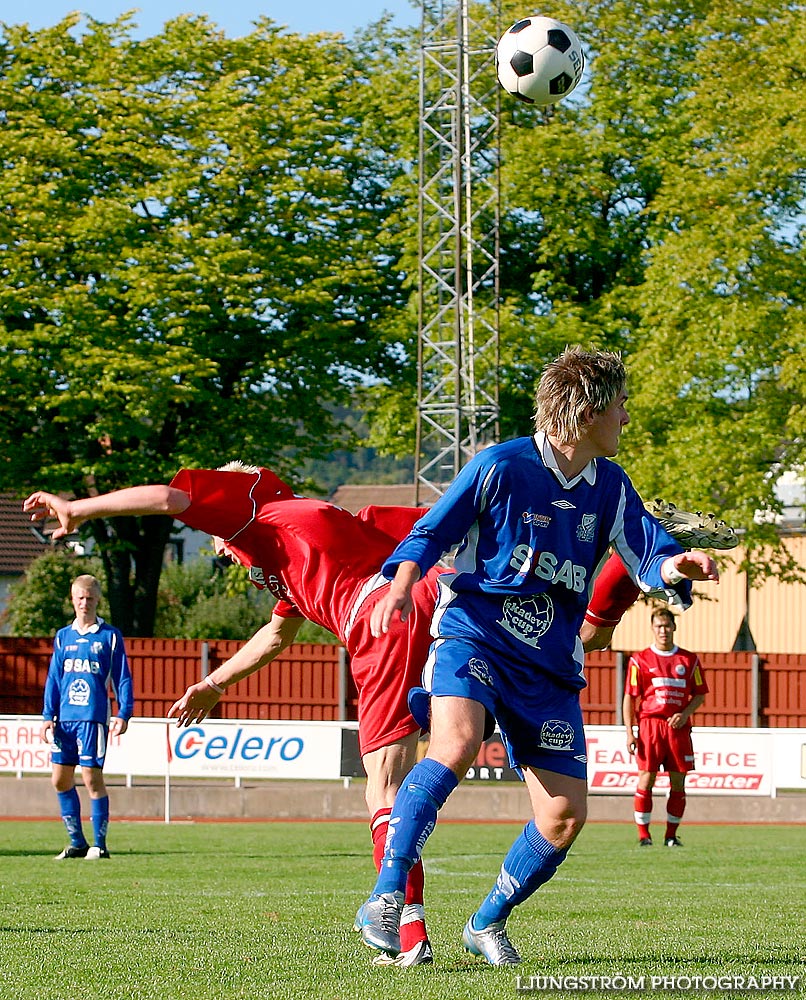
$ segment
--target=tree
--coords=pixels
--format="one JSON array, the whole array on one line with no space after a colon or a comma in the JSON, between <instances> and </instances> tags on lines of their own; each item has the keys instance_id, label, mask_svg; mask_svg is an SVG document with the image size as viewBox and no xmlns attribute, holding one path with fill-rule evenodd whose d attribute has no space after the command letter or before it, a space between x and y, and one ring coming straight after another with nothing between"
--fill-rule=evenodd
<instances>
[{"instance_id":1,"label":"tree","mask_svg":"<svg viewBox=\"0 0 806 1000\"><path fill-rule=\"evenodd\" d=\"M632 297L642 318L631 365L642 385L636 413L641 432L632 438L629 455L642 479L656 489L661 475L696 492L746 526L751 547L778 541L772 522L755 523L755 512L781 509L773 491L779 471L805 467L806 365L804 185L806 178L806 122L804 116L806 22L802 3L773 10L752 0L736 4L710 3L698 27L700 43L692 54L686 103L690 125L657 195L645 280ZM795 568L778 549L766 563L756 557L747 562L749 573L791 573Z\"/></svg>"},{"instance_id":2,"label":"tree","mask_svg":"<svg viewBox=\"0 0 806 1000\"><path fill-rule=\"evenodd\" d=\"M154 634L158 637L170 637L190 639L247 639L270 618L274 601L266 591L257 591L249 585L245 573L235 566L225 569L219 565L210 552L211 558L199 558L187 563L173 563L166 567L161 578ZM243 585L235 587L229 586L231 576L238 576Z\"/></svg>"},{"instance_id":3,"label":"tree","mask_svg":"<svg viewBox=\"0 0 806 1000\"><path fill-rule=\"evenodd\" d=\"M35 32L7 25L0 49L0 441L6 460L0 468L0 488L43 487L80 496L143 482L166 481L180 465L215 466L235 457L269 466L291 477L304 459L321 457L349 438L331 415L357 382L395 367L395 357L373 327L402 301L392 245L375 237L395 202L385 191L399 165L378 158L378 136L368 136L360 117L371 87L349 47L333 36L287 36L266 20L246 38L228 40L203 18L179 17L158 36L138 43L128 38L126 18L75 34L75 15L53 28ZM97 520L87 527L104 562L113 621L129 635L151 634L164 547L172 524L167 518Z\"/></svg>"},{"instance_id":4,"label":"tree","mask_svg":"<svg viewBox=\"0 0 806 1000\"><path fill-rule=\"evenodd\" d=\"M783 551L767 560L759 551L778 537L771 524L758 524L754 514L778 509L774 491L777 472L806 466L806 332L804 328L804 230L806 27L803 3L791 3L773 8L756 0L610 0L558 5L551 12L577 29L590 61L580 89L548 112L502 98L501 363L502 430L506 436L529 431L534 387L543 364L570 342L623 351L630 375L631 427L625 432L619 458L646 496L665 495L684 506L716 511L745 530L752 572L779 572ZM398 375L401 392L384 401L386 422L375 425L393 449L392 433L411 413L411 387ZM506 4L504 21L523 12L513 4Z\"/></svg>"},{"instance_id":5,"label":"tree","mask_svg":"<svg viewBox=\"0 0 806 1000\"><path fill-rule=\"evenodd\" d=\"M247 640L270 619L275 601L268 591L256 591L248 582L248 577L242 567L218 567L213 559L198 558L189 563L169 563L161 578L154 632L155 637L162 638ZM79 556L64 547L45 552L31 563L22 579L12 587L3 618L10 634L16 636L49 636L75 616L70 597L72 581L80 574L89 573L101 579L103 572L102 560L89 556ZM297 636L297 642L334 643L338 641L329 631L310 622L304 622ZM98 613L108 620L110 607L103 592Z\"/></svg>"},{"instance_id":6,"label":"tree","mask_svg":"<svg viewBox=\"0 0 806 1000\"><path fill-rule=\"evenodd\" d=\"M31 563L22 579L11 587L9 598L3 613L3 621L10 635L38 637L50 635L73 619L76 615L71 600L71 588L73 580L79 575L88 573L102 580L103 568L100 559L77 555L64 547L43 553ZM97 612L103 617L108 618L109 613L107 596L103 591Z\"/></svg>"}]
</instances>

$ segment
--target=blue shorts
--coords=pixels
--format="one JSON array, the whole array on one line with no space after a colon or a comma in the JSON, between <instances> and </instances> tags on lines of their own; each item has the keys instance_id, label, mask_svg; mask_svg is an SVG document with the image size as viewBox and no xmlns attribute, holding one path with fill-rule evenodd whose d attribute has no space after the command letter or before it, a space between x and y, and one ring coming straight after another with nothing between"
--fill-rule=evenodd
<instances>
[{"instance_id":1,"label":"blue shorts","mask_svg":"<svg viewBox=\"0 0 806 1000\"><path fill-rule=\"evenodd\" d=\"M520 772L523 767L535 767L585 780L587 775L587 755L579 691L560 686L550 675L525 664L514 664L503 654L463 639L440 638L433 642L423 672L423 687L410 692L409 703L415 718L422 726L429 696L453 696L467 698L482 704L498 723L511 766Z\"/></svg>"},{"instance_id":2,"label":"blue shorts","mask_svg":"<svg viewBox=\"0 0 806 1000\"><path fill-rule=\"evenodd\" d=\"M108 726L96 722L78 721L56 722L54 727L53 746L51 754L52 763L67 766L77 766L103 769L107 750Z\"/></svg>"}]
</instances>

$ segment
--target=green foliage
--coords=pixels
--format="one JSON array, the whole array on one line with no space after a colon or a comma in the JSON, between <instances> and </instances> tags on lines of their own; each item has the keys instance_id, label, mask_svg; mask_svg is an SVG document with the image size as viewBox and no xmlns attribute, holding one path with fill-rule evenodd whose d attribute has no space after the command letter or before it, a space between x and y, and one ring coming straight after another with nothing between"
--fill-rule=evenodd
<instances>
[{"instance_id":1,"label":"green foliage","mask_svg":"<svg viewBox=\"0 0 806 1000\"><path fill-rule=\"evenodd\" d=\"M103 566L97 558L76 555L68 549L58 548L43 554L31 562L24 577L11 588L8 601L3 613L3 621L8 633L13 636L42 637L51 635L75 618L75 611L70 598L72 582L77 576L87 573L95 576L103 583ZM99 615L114 624L109 611L108 601L103 590L98 609Z\"/></svg>"},{"instance_id":2,"label":"green foliage","mask_svg":"<svg viewBox=\"0 0 806 1000\"><path fill-rule=\"evenodd\" d=\"M247 595L228 596L221 593L205 596L201 596L184 614L179 636L183 638L198 639L220 638L225 639L247 639L269 619L271 611L262 609L258 602L250 601Z\"/></svg>"},{"instance_id":3,"label":"green foliage","mask_svg":"<svg viewBox=\"0 0 806 1000\"><path fill-rule=\"evenodd\" d=\"M202 557L185 563L169 563L163 572L160 585L154 637L165 638L247 640L270 619L275 601L267 591L257 591L249 582L241 567L232 566L225 571L210 559ZM70 600L71 583L79 574L89 573L103 580L103 565L97 557L78 556L66 549L59 548L45 553L31 563L23 579L12 587L3 619L8 634L16 636L49 636L73 619L75 613ZM337 643L336 637L319 626L305 622L295 641L318 643ZM106 596L103 592L98 614L113 624L118 624L111 614Z\"/></svg>"},{"instance_id":4,"label":"green foliage","mask_svg":"<svg viewBox=\"0 0 806 1000\"><path fill-rule=\"evenodd\" d=\"M643 284L632 297L643 318L631 366L642 387L634 411L643 432L627 445L640 476L656 490L659 472L686 485L689 500L695 492L751 527L751 538L775 540L770 527L752 525L756 509L778 509L771 493L777 472L802 465L806 441L802 434L806 401L803 358L806 333L803 291L806 279L803 237L803 179L806 168L806 124L795 108L802 103L806 30L801 5L786 6L772 15L761 4L749 1L738 5L712 4L699 24L699 43L689 57L690 91L686 103L689 128L667 168L656 202L652 236L654 247Z\"/></svg>"},{"instance_id":5,"label":"green foliage","mask_svg":"<svg viewBox=\"0 0 806 1000\"><path fill-rule=\"evenodd\" d=\"M414 475L414 446L407 432L414 426L403 428L397 423L398 435L394 436L386 425L389 415L385 409L388 404L393 405L403 397L385 394L380 398L379 407L375 407L371 387L356 393L356 404L363 408L364 416L359 411L340 408L337 418L350 429L356 443L351 449L337 449L326 458L305 463L302 468L313 489L313 493L329 496L341 485L358 483L374 485L412 483ZM386 443L390 440L396 441L400 447L396 457L390 457ZM384 443L382 455L369 443L377 437Z\"/></svg>"},{"instance_id":6,"label":"green foliage","mask_svg":"<svg viewBox=\"0 0 806 1000\"><path fill-rule=\"evenodd\" d=\"M247 640L270 619L275 600L266 590L258 591L249 583L246 569L233 565L223 568L215 562L211 553L209 559L204 556L184 563L171 563L164 570L161 578L154 636L166 638ZM297 642L338 642L332 634L307 621L296 637Z\"/></svg>"},{"instance_id":7,"label":"green foliage","mask_svg":"<svg viewBox=\"0 0 806 1000\"><path fill-rule=\"evenodd\" d=\"M768 559L761 550L778 539L773 525L757 523L755 512L779 510L774 491L779 472L803 467L806 454L806 366L804 180L806 173L806 116L802 113L806 24L802 3L771 7L757 0L641 0L591 0L580 5L557 4L551 13L573 25L583 40L590 65L578 93L545 112L502 97L501 332L501 399L503 435L529 433L533 390L543 364L569 343L621 350L629 366L631 426L626 430L619 458L645 495L667 495L684 507L714 510L745 531L751 576L790 570L780 549ZM375 445L395 452L397 428L409 426L396 415L410 412L414 384L399 373L390 388L373 387L380 419L374 424ZM523 14L522 8L508 1L503 12L504 23Z\"/></svg>"},{"instance_id":8,"label":"green foliage","mask_svg":"<svg viewBox=\"0 0 806 1000\"><path fill-rule=\"evenodd\" d=\"M232 457L270 465L297 484L329 490L338 484L317 465L361 444L396 459L413 455L417 376L417 33L373 24L347 45L333 36L296 37L265 20L245 39L227 39L203 18L179 17L152 39L133 41L125 18L76 32L74 16L40 33L7 25L0 46L0 466L0 488L45 487L81 495L170 477L180 465L215 466ZM806 24L801 3L771 6L758 0L588 0L551 9L579 31L590 67L576 95L545 112L502 97L501 308L501 425L505 437L529 431L534 384L545 361L571 342L623 350L631 376L631 424L619 457L645 495L666 494L682 506L713 509L746 531L751 573L778 572L781 553L761 563L757 552L777 536L753 514L776 511L776 474L806 464L806 413L804 224ZM105 564L110 604L131 635L152 631L168 519L119 519L88 524ZM358 399L367 417L367 432L339 416ZM524 13L513 0L506 0L504 22Z\"/></svg>"},{"instance_id":9,"label":"green foliage","mask_svg":"<svg viewBox=\"0 0 806 1000\"><path fill-rule=\"evenodd\" d=\"M247 38L227 39L203 18L179 17L153 38L134 42L125 19L73 32L76 14L39 32L6 25L0 50L0 375L0 487L44 487L78 496L144 482L166 481L181 465L213 466L234 457L271 466L293 478L301 461L326 455L352 439L332 413L360 380L385 374L397 364L390 346L373 331L402 301L393 230L378 236L397 199L388 189L400 164L380 155L379 136L367 129L362 112L379 101L354 51L336 36L296 37L264 21ZM110 591L132 634L151 631L165 532L130 518L86 525L105 557Z\"/></svg>"},{"instance_id":10,"label":"green foliage","mask_svg":"<svg viewBox=\"0 0 806 1000\"><path fill-rule=\"evenodd\" d=\"M339 644L338 638L325 628L315 623L306 620L301 627L295 638L295 642L300 643L325 644Z\"/></svg>"},{"instance_id":11,"label":"green foliage","mask_svg":"<svg viewBox=\"0 0 806 1000\"><path fill-rule=\"evenodd\" d=\"M387 209L382 192L384 177L375 146L368 148L354 117L367 90L347 46L328 35L300 40L265 23L247 38L226 40L201 17L170 21L162 34L138 43L129 38L122 23L98 24L77 37L69 31L70 20L40 33L8 28L0 81L4 120L0 198L8 210L0 248L4 337L0 387L6 396L14 386L18 405L4 427L19 481L48 476L52 487L84 491L90 474L99 489L164 478L181 464L207 462L236 454L294 470L283 450L294 441L294 456L324 454L341 435L325 404L345 399L359 375L384 370L384 347L368 334L379 306L394 300L394 279L372 242Z\"/></svg>"},{"instance_id":12,"label":"green foliage","mask_svg":"<svg viewBox=\"0 0 806 1000\"><path fill-rule=\"evenodd\" d=\"M263 591L257 591L247 584L248 588L228 588L230 576L241 578L237 566L225 571L215 565L212 559L202 557L183 563L170 563L163 572L161 579L155 628L155 636L192 639L247 639L270 618L274 601Z\"/></svg>"},{"instance_id":13,"label":"green foliage","mask_svg":"<svg viewBox=\"0 0 806 1000\"><path fill-rule=\"evenodd\" d=\"M502 858L522 827L513 823L440 823L425 848L426 910L435 963L406 970L372 966L372 955L352 929L355 912L375 882L370 843L364 823L112 823L109 832L111 862L63 864L55 874L52 857L65 843L55 821L0 824L1 882L7 916L0 933L4 953L0 1000L91 1000L106 995L126 1000L257 998L296 1000L450 997L459 1000L500 1000L534 977L647 977L638 994L676 1000L693 995L682 989L649 989L650 977L790 975L801 983L804 838L798 826L693 826L686 828L684 850L638 849L625 801L624 824L592 824L582 832L556 876L513 914L507 928L525 960L517 970L495 969L463 952L461 927L495 880ZM129 890L110 921L108 899ZM769 997L786 991L756 990L749 994ZM597 997L613 996L612 988L589 991ZM548 995L569 997L578 991L567 990ZM192 900L192 917L182 918Z\"/></svg>"}]
</instances>

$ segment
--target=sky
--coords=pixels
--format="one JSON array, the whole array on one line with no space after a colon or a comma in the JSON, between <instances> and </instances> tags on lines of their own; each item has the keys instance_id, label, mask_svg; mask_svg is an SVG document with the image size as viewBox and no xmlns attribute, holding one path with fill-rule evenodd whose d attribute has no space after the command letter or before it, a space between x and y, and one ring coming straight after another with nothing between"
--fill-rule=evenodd
<instances>
[{"instance_id":1,"label":"sky","mask_svg":"<svg viewBox=\"0 0 806 1000\"><path fill-rule=\"evenodd\" d=\"M307 34L321 31L336 32L349 36L358 28L377 20L386 12L393 14L395 23L404 26L419 24L420 6L408 0L303 0L295 3L288 0L38 0L34 3L19 5L9 0L0 0L0 21L7 24L24 23L36 30L56 24L68 14L77 10L101 21L111 21L123 13L135 8L137 29L132 33L136 37L149 37L159 33L166 21L185 13L204 14L230 37L237 37L250 33L254 20L263 15L296 33Z\"/></svg>"}]
</instances>

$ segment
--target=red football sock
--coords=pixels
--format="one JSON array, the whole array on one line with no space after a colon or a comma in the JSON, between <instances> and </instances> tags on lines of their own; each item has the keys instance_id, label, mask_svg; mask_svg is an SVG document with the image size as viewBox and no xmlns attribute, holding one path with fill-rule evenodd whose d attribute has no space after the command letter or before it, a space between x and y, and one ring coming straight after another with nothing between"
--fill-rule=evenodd
<instances>
[{"instance_id":1,"label":"red football sock","mask_svg":"<svg viewBox=\"0 0 806 1000\"><path fill-rule=\"evenodd\" d=\"M637 789L634 795L634 816L640 838L642 839L650 837L649 824L650 824L652 808L652 793L651 789Z\"/></svg>"},{"instance_id":2,"label":"red football sock","mask_svg":"<svg viewBox=\"0 0 806 1000\"><path fill-rule=\"evenodd\" d=\"M372 817L370 823L370 830L373 843L373 859L376 871L380 871L380 867L384 852L385 844L388 828L388 823L391 813L391 808L384 808L377 811Z\"/></svg>"},{"instance_id":3,"label":"red football sock","mask_svg":"<svg viewBox=\"0 0 806 1000\"><path fill-rule=\"evenodd\" d=\"M679 791L670 791L667 801L667 814L666 839L675 837L686 807L686 794L684 790Z\"/></svg>"}]
</instances>

